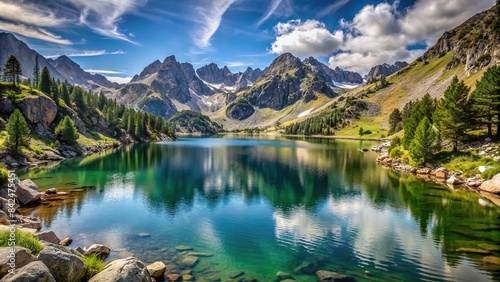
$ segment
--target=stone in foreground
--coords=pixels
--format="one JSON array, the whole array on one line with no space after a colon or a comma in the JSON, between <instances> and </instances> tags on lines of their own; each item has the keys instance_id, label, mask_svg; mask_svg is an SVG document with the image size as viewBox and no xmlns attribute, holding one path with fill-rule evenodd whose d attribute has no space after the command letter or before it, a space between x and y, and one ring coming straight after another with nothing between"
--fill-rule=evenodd
<instances>
[{"instance_id":1,"label":"stone in foreground","mask_svg":"<svg viewBox=\"0 0 500 282\"><path fill-rule=\"evenodd\" d=\"M482 183L479 189L483 191L490 192L488 193L500 194L500 174L496 174L491 180L485 181Z\"/></svg>"},{"instance_id":2,"label":"stone in foreground","mask_svg":"<svg viewBox=\"0 0 500 282\"><path fill-rule=\"evenodd\" d=\"M4 282L26 282L30 281L45 282L56 282L55 278L52 275L47 267L43 262L39 261L34 261L18 269L14 275L10 274L4 277L1 281Z\"/></svg>"},{"instance_id":3,"label":"stone in foreground","mask_svg":"<svg viewBox=\"0 0 500 282\"><path fill-rule=\"evenodd\" d=\"M146 267L151 277L156 278L162 277L165 271L166 267L164 263L160 261L158 261L154 263L149 265Z\"/></svg>"},{"instance_id":4,"label":"stone in foreground","mask_svg":"<svg viewBox=\"0 0 500 282\"><path fill-rule=\"evenodd\" d=\"M151 282L151 278L147 269L143 262L134 257L128 257L128 258L116 260L111 262L99 273L90 279L89 282L123 282L127 281L142 282Z\"/></svg>"},{"instance_id":5,"label":"stone in foreground","mask_svg":"<svg viewBox=\"0 0 500 282\"><path fill-rule=\"evenodd\" d=\"M24 248L15 246L15 264L16 268L20 268L36 260L36 258L30 252L30 251ZM0 277L5 276L11 268L9 264L10 247L2 247L0 250Z\"/></svg>"},{"instance_id":6,"label":"stone in foreground","mask_svg":"<svg viewBox=\"0 0 500 282\"><path fill-rule=\"evenodd\" d=\"M93 244L85 251L84 255L87 256L95 254L99 256L101 260L103 260L109 255L111 250L108 247L101 244Z\"/></svg>"},{"instance_id":7,"label":"stone in foreground","mask_svg":"<svg viewBox=\"0 0 500 282\"><path fill-rule=\"evenodd\" d=\"M38 190L38 188L36 184L31 180L27 179L22 181L17 185L16 190L16 195L18 199L19 202L23 205L31 204L40 200L41 194Z\"/></svg>"},{"instance_id":8,"label":"stone in foreground","mask_svg":"<svg viewBox=\"0 0 500 282\"><path fill-rule=\"evenodd\" d=\"M39 240L43 240L53 244L59 244L60 242L61 241L53 231L42 231L44 232L39 232L35 233L35 238L36 236Z\"/></svg>"},{"instance_id":9,"label":"stone in foreground","mask_svg":"<svg viewBox=\"0 0 500 282\"><path fill-rule=\"evenodd\" d=\"M83 277L85 273L85 267L84 262L80 254L70 248L49 243L46 243L44 248L38 255L38 259L45 264L56 281L80 281Z\"/></svg>"},{"instance_id":10,"label":"stone in foreground","mask_svg":"<svg viewBox=\"0 0 500 282\"><path fill-rule=\"evenodd\" d=\"M330 271L322 270L318 270L316 273L316 275L319 281L348 281L348 276L334 272Z\"/></svg>"}]
</instances>

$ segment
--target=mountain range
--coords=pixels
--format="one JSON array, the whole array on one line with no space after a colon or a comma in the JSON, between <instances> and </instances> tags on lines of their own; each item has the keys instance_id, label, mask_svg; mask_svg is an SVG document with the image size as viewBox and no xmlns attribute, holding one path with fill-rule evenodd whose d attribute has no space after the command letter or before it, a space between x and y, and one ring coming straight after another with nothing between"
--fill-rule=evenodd
<instances>
[{"instance_id":1,"label":"mountain range","mask_svg":"<svg viewBox=\"0 0 500 282\"><path fill-rule=\"evenodd\" d=\"M0 32L0 65L4 64L8 56L15 55L20 61L26 77L30 77L37 54L42 68L48 67L53 77L96 91L100 91L126 105L167 118L183 110L192 110L203 114L220 123L227 129L263 127L304 118L341 99L335 97L358 95L370 90L370 84L383 76L391 80L391 96L383 89L367 102L382 105L381 110L385 116L384 107L393 108L395 104L386 105L396 93L401 104L429 92L436 97L440 95L449 81L450 74L467 75L480 71L490 65L498 63L500 55L498 38L489 27L496 14L490 10L476 15L455 29L446 32L422 57L408 65L405 61L374 66L364 78L359 73L343 70L337 67L333 69L311 57L302 60L289 53L280 54L265 70L247 68L244 72L232 73L227 66L220 67L212 63L195 70L192 64L178 62L175 56L169 56L162 61L157 60L148 65L127 84L120 85L109 81L102 75L87 73L67 56L62 56L54 60L46 59L10 34ZM366 84L353 90L344 88L345 85L356 86ZM458 70L460 66L465 66L465 73ZM455 70L447 73L446 79L442 71ZM433 62L440 65L430 68Z\"/></svg>"}]
</instances>

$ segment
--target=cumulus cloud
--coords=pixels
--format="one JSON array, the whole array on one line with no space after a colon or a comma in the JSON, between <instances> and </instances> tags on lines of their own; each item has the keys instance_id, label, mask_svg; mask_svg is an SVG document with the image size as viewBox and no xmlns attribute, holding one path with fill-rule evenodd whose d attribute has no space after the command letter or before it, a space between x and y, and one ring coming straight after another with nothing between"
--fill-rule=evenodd
<instances>
[{"instance_id":1,"label":"cumulus cloud","mask_svg":"<svg viewBox=\"0 0 500 282\"><path fill-rule=\"evenodd\" d=\"M204 3L197 7L197 16L201 19L199 23L200 24L198 28L193 34L193 41L198 47L203 48L210 46L210 40L211 38L219 28L223 16L227 10L236 0L220 0L212 2L208 1Z\"/></svg>"},{"instance_id":2,"label":"cumulus cloud","mask_svg":"<svg viewBox=\"0 0 500 282\"><path fill-rule=\"evenodd\" d=\"M298 56L319 55L327 55L340 47L343 41L344 34L342 30L339 30L332 34L329 30L327 30L324 24L315 20L307 20L305 23L300 20L291 20L291 21L284 23L279 22L275 29L277 37L271 48L271 52L279 54L287 52L290 52Z\"/></svg>"},{"instance_id":3,"label":"cumulus cloud","mask_svg":"<svg viewBox=\"0 0 500 282\"><path fill-rule=\"evenodd\" d=\"M400 11L398 0L391 5L385 2L374 5L366 5L357 13L351 21L343 19L339 21L340 29L330 33L323 23L313 20L306 21L305 23L295 20L284 24L280 22L276 27L276 40L272 45L271 52L276 53L291 52L298 56L319 55L331 55L329 60L331 68L338 66L342 68L365 73L373 66L384 63L392 63L398 60L412 61L422 54L427 48L431 47L444 32L457 26L478 12L491 8L495 4L495 0L486 0L478 1L471 5L469 0L418 0L415 4L404 11ZM425 43L426 48L415 50L409 46ZM316 31L307 34L306 30Z\"/></svg>"},{"instance_id":4,"label":"cumulus cloud","mask_svg":"<svg viewBox=\"0 0 500 282\"><path fill-rule=\"evenodd\" d=\"M119 30L118 23L124 15L133 11L147 2L147 0L68 0L81 10L79 18L80 23L87 26L97 33L112 38L122 40L135 44L138 44L127 37L127 36Z\"/></svg>"}]
</instances>

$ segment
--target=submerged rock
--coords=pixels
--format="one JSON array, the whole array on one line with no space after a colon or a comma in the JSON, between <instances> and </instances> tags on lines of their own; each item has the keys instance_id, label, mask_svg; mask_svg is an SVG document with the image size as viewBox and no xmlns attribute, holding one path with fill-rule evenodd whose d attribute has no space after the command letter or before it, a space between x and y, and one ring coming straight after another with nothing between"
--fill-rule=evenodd
<instances>
[{"instance_id":1,"label":"submerged rock","mask_svg":"<svg viewBox=\"0 0 500 282\"><path fill-rule=\"evenodd\" d=\"M193 248L189 246L183 245L178 245L180 246L176 246L175 248L177 251L181 251L180 252L193 250Z\"/></svg>"},{"instance_id":2,"label":"submerged rock","mask_svg":"<svg viewBox=\"0 0 500 282\"><path fill-rule=\"evenodd\" d=\"M456 252L470 253L479 254L489 254L491 253L487 250L480 249L474 248L460 248L456 249Z\"/></svg>"},{"instance_id":3,"label":"submerged rock","mask_svg":"<svg viewBox=\"0 0 500 282\"><path fill-rule=\"evenodd\" d=\"M233 279L237 278L245 274L245 272L243 271L238 271L240 270L236 271L235 271L229 274L229 276L232 280Z\"/></svg>"},{"instance_id":4,"label":"submerged rock","mask_svg":"<svg viewBox=\"0 0 500 282\"><path fill-rule=\"evenodd\" d=\"M212 257L213 255L212 253L196 252L188 252L188 255L192 256L201 257Z\"/></svg>"},{"instance_id":5,"label":"submerged rock","mask_svg":"<svg viewBox=\"0 0 500 282\"><path fill-rule=\"evenodd\" d=\"M348 276L334 272L330 271L322 270L318 270L316 273L316 275L319 281L346 281L348 280Z\"/></svg>"},{"instance_id":6,"label":"submerged rock","mask_svg":"<svg viewBox=\"0 0 500 282\"><path fill-rule=\"evenodd\" d=\"M316 260L312 258L307 258L298 266L294 269L294 273L301 274L314 274L318 269L318 264Z\"/></svg>"},{"instance_id":7,"label":"submerged rock","mask_svg":"<svg viewBox=\"0 0 500 282\"><path fill-rule=\"evenodd\" d=\"M189 256L188 254L181 262L182 266L187 267L191 267L195 265L199 260L199 258L194 256Z\"/></svg>"},{"instance_id":8,"label":"submerged rock","mask_svg":"<svg viewBox=\"0 0 500 282\"><path fill-rule=\"evenodd\" d=\"M156 278L162 277L165 271L166 267L164 263L160 261L158 261L154 263L147 266L146 267L151 277Z\"/></svg>"},{"instance_id":9,"label":"submerged rock","mask_svg":"<svg viewBox=\"0 0 500 282\"><path fill-rule=\"evenodd\" d=\"M283 280L292 278L290 274L284 272L278 271L280 272L277 272L276 276L280 281Z\"/></svg>"}]
</instances>

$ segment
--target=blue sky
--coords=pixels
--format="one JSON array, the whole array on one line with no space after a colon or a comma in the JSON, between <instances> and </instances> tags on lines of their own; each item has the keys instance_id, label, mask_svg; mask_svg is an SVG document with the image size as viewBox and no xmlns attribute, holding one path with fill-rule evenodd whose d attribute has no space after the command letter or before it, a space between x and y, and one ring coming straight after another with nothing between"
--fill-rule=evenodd
<instances>
[{"instance_id":1,"label":"blue sky","mask_svg":"<svg viewBox=\"0 0 500 282\"><path fill-rule=\"evenodd\" d=\"M173 54L179 61L192 63L197 68L214 61L220 66L226 65L234 72L244 70L247 66L265 68L279 53L290 52L302 58L313 56L331 66L366 73L373 65L400 60L412 61L433 45L442 33L460 24L473 15L494 5L495 0L476 0L473 6L469 0L416 0L384 1L366 0L362 1L346 0L181 0L0 0L0 30L13 33L44 56L68 55L85 69L101 73L116 80L120 77L131 77L157 58L161 60Z\"/></svg>"}]
</instances>

